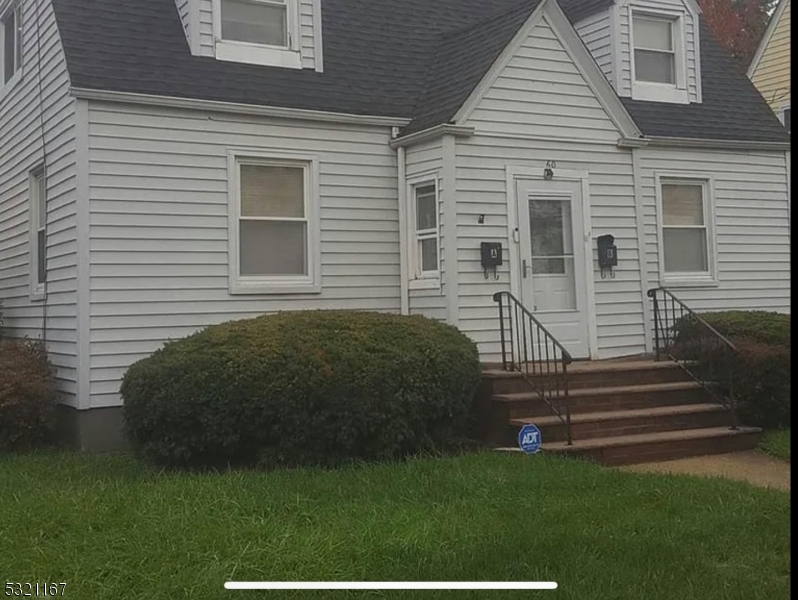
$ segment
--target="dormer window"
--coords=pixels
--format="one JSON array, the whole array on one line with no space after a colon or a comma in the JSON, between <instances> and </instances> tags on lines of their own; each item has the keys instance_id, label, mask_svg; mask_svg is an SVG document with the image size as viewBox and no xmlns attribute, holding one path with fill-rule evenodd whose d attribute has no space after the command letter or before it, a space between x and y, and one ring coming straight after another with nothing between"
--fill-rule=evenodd
<instances>
[{"instance_id":1,"label":"dormer window","mask_svg":"<svg viewBox=\"0 0 798 600\"><path fill-rule=\"evenodd\" d=\"M222 35L223 40L233 41L287 48L289 44L287 0L222 0L221 7Z\"/></svg>"},{"instance_id":2,"label":"dormer window","mask_svg":"<svg viewBox=\"0 0 798 600\"><path fill-rule=\"evenodd\" d=\"M686 54L683 18L681 14L639 12L633 9L631 33L633 51L632 56L632 97L641 100L681 103L689 103L686 81Z\"/></svg>"},{"instance_id":3,"label":"dormer window","mask_svg":"<svg viewBox=\"0 0 798 600\"><path fill-rule=\"evenodd\" d=\"M666 19L635 15L633 22L635 38L634 54L636 81L675 85L675 65L676 59L674 47L673 21Z\"/></svg>"},{"instance_id":4,"label":"dormer window","mask_svg":"<svg viewBox=\"0 0 798 600\"><path fill-rule=\"evenodd\" d=\"M299 19L298 0L214 0L215 55L217 59L230 61L291 68L302 68L298 40L298 23Z\"/></svg>"}]
</instances>

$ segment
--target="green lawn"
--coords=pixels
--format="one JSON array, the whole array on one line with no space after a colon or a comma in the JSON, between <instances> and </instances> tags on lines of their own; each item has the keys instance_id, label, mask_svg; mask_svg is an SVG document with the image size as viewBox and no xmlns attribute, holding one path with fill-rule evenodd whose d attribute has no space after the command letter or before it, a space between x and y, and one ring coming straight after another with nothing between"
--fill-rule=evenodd
<instances>
[{"instance_id":1,"label":"green lawn","mask_svg":"<svg viewBox=\"0 0 798 600\"><path fill-rule=\"evenodd\" d=\"M24 457L0 457L0 581L66 581L66 598L96 600L124 598L130 600L250 598L510 598L551 597L581 599L777 599L790 597L790 494L725 480L625 473L567 459L486 453L455 458L414 460L405 464L355 467L335 471L237 472L222 474L165 474L148 469L129 456L93 457L71 454L42 454ZM339 592L310 593L225 591L222 584L227 580L425 580L558 581L560 590L544 592Z\"/></svg>"},{"instance_id":2,"label":"green lawn","mask_svg":"<svg viewBox=\"0 0 798 600\"><path fill-rule=\"evenodd\" d=\"M790 461L790 429L767 432L764 434L761 446L765 452L775 457L788 461Z\"/></svg>"}]
</instances>

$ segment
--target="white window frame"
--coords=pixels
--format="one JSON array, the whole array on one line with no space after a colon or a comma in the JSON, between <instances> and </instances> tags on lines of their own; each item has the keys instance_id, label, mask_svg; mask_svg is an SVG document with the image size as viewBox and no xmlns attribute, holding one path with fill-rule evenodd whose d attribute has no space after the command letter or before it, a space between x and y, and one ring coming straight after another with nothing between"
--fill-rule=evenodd
<instances>
[{"instance_id":1,"label":"white window frame","mask_svg":"<svg viewBox=\"0 0 798 600\"><path fill-rule=\"evenodd\" d=\"M317 156L286 151L245 148L230 148L228 152L229 257L229 292L234 295L245 294L314 294L321 293L320 211L319 161ZM240 271L239 224L240 214L240 164L252 164L268 166L297 167L305 168L305 216L307 223L307 249L308 271L307 275L288 276L241 276Z\"/></svg>"},{"instance_id":2,"label":"white window frame","mask_svg":"<svg viewBox=\"0 0 798 600\"><path fill-rule=\"evenodd\" d=\"M22 14L22 2L19 0L12 0L4 5L2 0L0 0L0 98L9 90L12 89L14 85L20 78L22 74L23 61ZM5 29L3 25L4 21L9 17L11 13L15 13L16 18L15 63L15 71L8 82L4 82L5 76L4 67L5 59L4 55L5 41Z\"/></svg>"},{"instance_id":3,"label":"white window frame","mask_svg":"<svg viewBox=\"0 0 798 600\"><path fill-rule=\"evenodd\" d=\"M630 59L632 94L632 99L688 104L689 100L686 77L687 71L686 41L684 20L684 13L679 11L655 10L638 8L630 5L628 9ZM634 17L664 20L672 22L675 80L675 84L669 84L637 80L635 60Z\"/></svg>"},{"instance_id":4,"label":"white window frame","mask_svg":"<svg viewBox=\"0 0 798 600\"><path fill-rule=\"evenodd\" d=\"M222 25L221 0L213 0L213 25L215 45L215 55L218 60L298 69L302 68L300 51L299 0L283 0L286 5L288 43L286 47L250 43L232 40L223 40L222 35ZM272 0L249 0L266 4L278 4L283 2Z\"/></svg>"},{"instance_id":5,"label":"white window frame","mask_svg":"<svg viewBox=\"0 0 798 600\"><path fill-rule=\"evenodd\" d=\"M659 280L660 285L666 287L715 287L719 285L717 259L717 250L715 218L714 181L712 177L705 174L680 172L657 172L655 176L658 242ZM700 185L703 189L703 206L704 226L706 230L707 258L708 271L691 273L687 272L665 273L664 248L664 213L662 199L662 184L669 184Z\"/></svg>"},{"instance_id":6,"label":"white window frame","mask_svg":"<svg viewBox=\"0 0 798 600\"><path fill-rule=\"evenodd\" d=\"M34 301L42 300L46 297L47 277L46 252L47 244L46 210L47 202L47 193L46 170L42 164L30 170L28 175L29 225L29 266L30 298ZM44 282L39 282L39 234L42 230L44 234L45 268ZM45 205L44 224L40 225L41 213L41 205L42 199ZM43 183L45 194L44 200L40 196L39 181Z\"/></svg>"},{"instance_id":7,"label":"white window frame","mask_svg":"<svg viewBox=\"0 0 798 600\"><path fill-rule=\"evenodd\" d=\"M442 256L441 239L441 194L440 171L436 170L415 175L407 178L408 220L408 262L410 266L408 270L410 290L434 289L441 289L441 273L440 268ZM417 227L417 215L416 188L435 186L436 204L436 230L427 230L420 236ZM438 269L434 271L422 271L419 243L422 239L433 239L437 239L438 263Z\"/></svg>"},{"instance_id":8,"label":"white window frame","mask_svg":"<svg viewBox=\"0 0 798 600\"><path fill-rule=\"evenodd\" d=\"M789 104L783 105L780 107L778 115L779 119L784 126L786 127L786 120L785 115L786 111L790 110L792 106L788 103Z\"/></svg>"}]
</instances>

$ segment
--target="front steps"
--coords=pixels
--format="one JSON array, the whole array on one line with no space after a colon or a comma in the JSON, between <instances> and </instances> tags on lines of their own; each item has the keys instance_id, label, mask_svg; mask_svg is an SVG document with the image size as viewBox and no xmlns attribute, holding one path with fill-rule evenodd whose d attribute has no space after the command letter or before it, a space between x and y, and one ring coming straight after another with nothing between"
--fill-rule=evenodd
<instances>
[{"instance_id":1,"label":"front steps","mask_svg":"<svg viewBox=\"0 0 798 600\"><path fill-rule=\"evenodd\" d=\"M576 362L568 367L573 445L568 447L566 427L521 375L489 366L484 367L480 404L480 436L497 447L516 447L518 430L529 422L541 429L544 451L584 457L604 464L615 465L660 461L699 455L721 453L754 448L758 445L760 430L753 428L730 429L730 413L723 406L715 403L710 395L675 363L644 358L625 360Z\"/></svg>"}]
</instances>

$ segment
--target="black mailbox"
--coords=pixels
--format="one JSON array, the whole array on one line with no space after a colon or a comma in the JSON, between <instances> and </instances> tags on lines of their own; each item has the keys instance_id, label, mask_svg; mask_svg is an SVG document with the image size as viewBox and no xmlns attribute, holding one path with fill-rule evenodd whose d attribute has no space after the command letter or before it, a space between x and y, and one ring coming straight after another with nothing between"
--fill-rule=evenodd
<instances>
[{"instance_id":1,"label":"black mailbox","mask_svg":"<svg viewBox=\"0 0 798 600\"><path fill-rule=\"evenodd\" d=\"M605 276L605 272L609 271L611 276L614 277L612 269L618 265L617 250L615 243L614 236L608 234L597 237L598 253L598 260L603 279Z\"/></svg>"},{"instance_id":2,"label":"black mailbox","mask_svg":"<svg viewBox=\"0 0 798 600\"><path fill-rule=\"evenodd\" d=\"M481 245L481 263L484 270L486 280L489 276L489 272L493 273L495 279L498 279L497 267L502 265L502 243L482 242Z\"/></svg>"}]
</instances>

